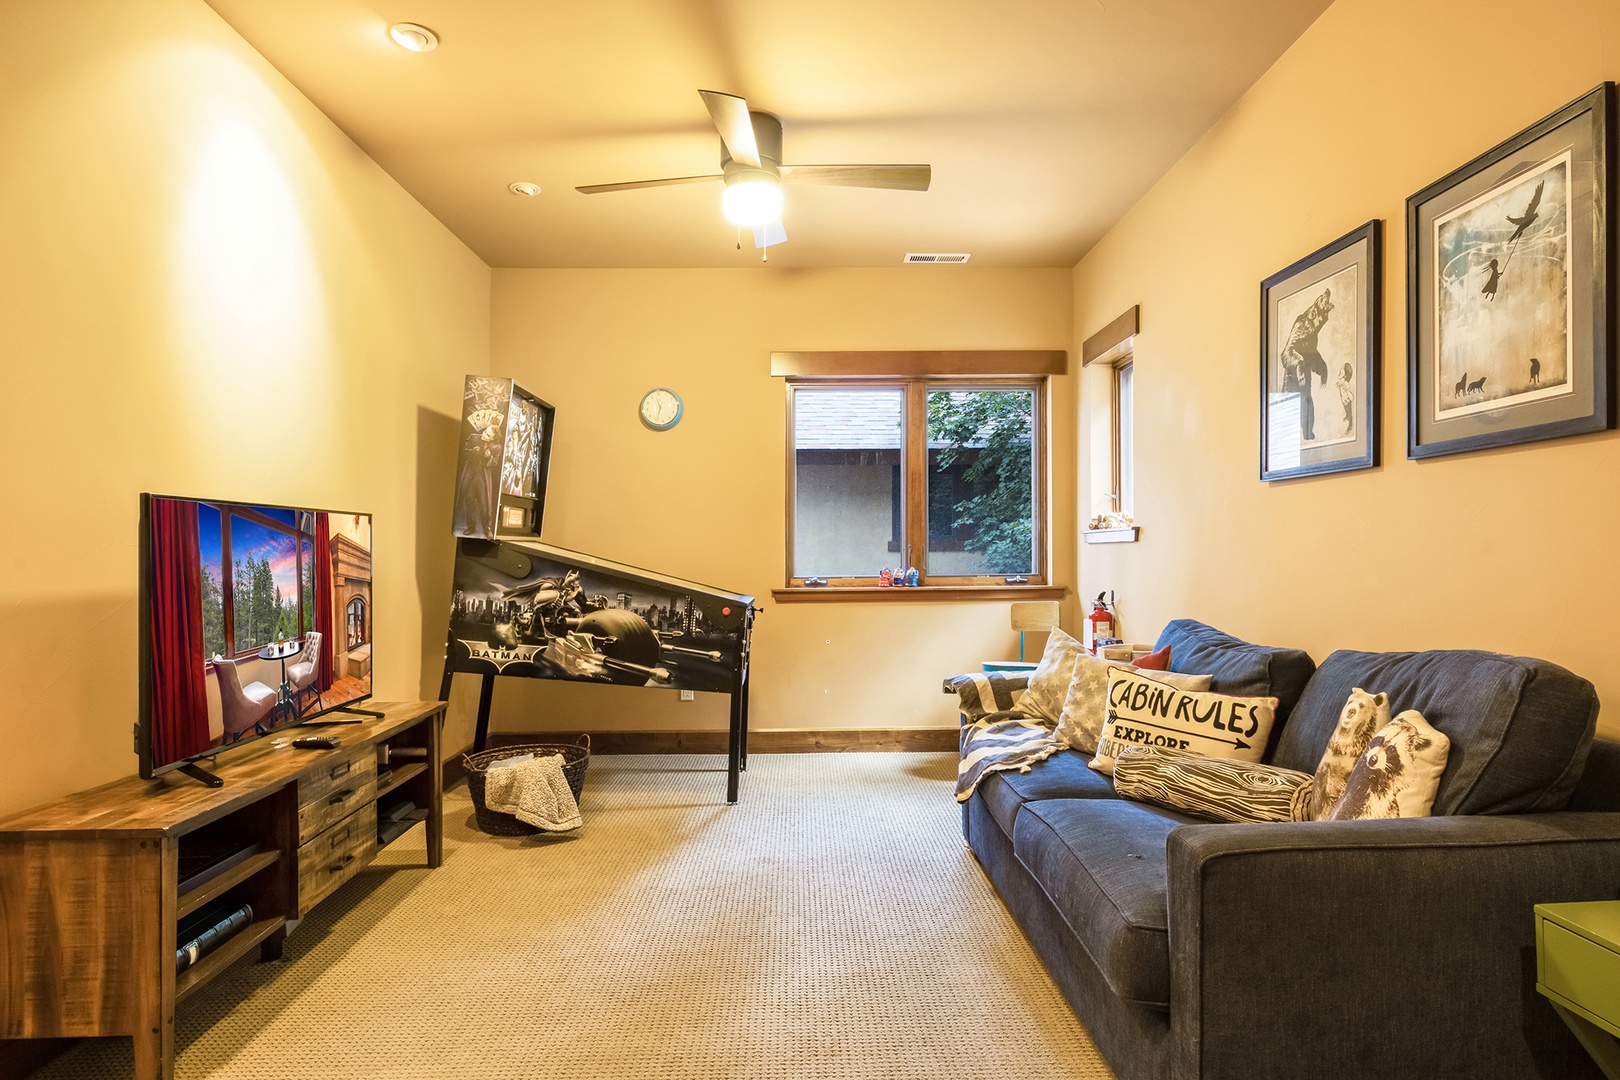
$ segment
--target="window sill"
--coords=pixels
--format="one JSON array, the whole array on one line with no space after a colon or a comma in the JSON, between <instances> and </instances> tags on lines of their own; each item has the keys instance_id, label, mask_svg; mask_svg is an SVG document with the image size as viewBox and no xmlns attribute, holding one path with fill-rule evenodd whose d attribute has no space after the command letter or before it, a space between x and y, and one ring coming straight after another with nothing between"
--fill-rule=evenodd
<instances>
[{"instance_id":1,"label":"window sill","mask_svg":"<svg viewBox=\"0 0 1620 1080\"><path fill-rule=\"evenodd\" d=\"M848 586L796 587L772 590L772 599L778 603L823 602L943 602L1025 600L1062 600L1069 590L1063 586L1030 585L924 586L914 587Z\"/></svg>"},{"instance_id":2,"label":"window sill","mask_svg":"<svg viewBox=\"0 0 1620 1080\"><path fill-rule=\"evenodd\" d=\"M1123 543L1133 543L1139 541L1139 527L1134 526L1120 528L1087 530L1082 533L1084 542L1088 544Z\"/></svg>"}]
</instances>

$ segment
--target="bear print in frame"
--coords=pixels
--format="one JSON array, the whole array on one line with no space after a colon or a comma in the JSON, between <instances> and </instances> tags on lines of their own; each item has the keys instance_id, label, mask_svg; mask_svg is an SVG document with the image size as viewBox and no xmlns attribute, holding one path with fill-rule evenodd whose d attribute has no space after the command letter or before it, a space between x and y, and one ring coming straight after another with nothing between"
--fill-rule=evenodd
<instances>
[{"instance_id":1,"label":"bear print in frame","mask_svg":"<svg viewBox=\"0 0 1620 1080\"><path fill-rule=\"evenodd\" d=\"M1381 335L1381 222L1374 219L1264 280L1261 289L1260 477L1269 481L1366 468L1379 464Z\"/></svg>"}]
</instances>

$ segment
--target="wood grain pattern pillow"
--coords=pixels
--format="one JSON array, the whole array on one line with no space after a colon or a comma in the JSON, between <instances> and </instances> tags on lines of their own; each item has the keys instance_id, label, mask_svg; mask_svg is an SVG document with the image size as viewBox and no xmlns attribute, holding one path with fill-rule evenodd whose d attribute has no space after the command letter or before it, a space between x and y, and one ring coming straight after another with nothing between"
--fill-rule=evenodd
<instances>
[{"instance_id":1,"label":"wood grain pattern pillow","mask_svg":"<svg viewBox=\"0 0 1620 1080\"><path fill-rule=\"evenodd\" d=\"M1449 755L1450 739L1427 723L1419 712L1410 709L1398 715L1374 735L1349 775L1342 796L1324 820L1360 820L1423 817L1430 813Z\"/></svg>"},{"instance_id":2,"label":"wood grain pattern pillow","mask_svg":"<svg viewBox=\"0 0 1620 1080\"><path fill-rule=\"evenodd\" d=\"M1299 771L1255 763L1129 746L1122 749L1115 761L1114 780L1116 791L1125 797L1192 813L1223 822L1310 821L1313 776Z\"/></svg>"},{"instance_id":3,"label":"wood grain pattern pillow","mask_svg":"<svg viewBox=\"0 0 1620 1080\"><path fill-rule=\"evenodd\" d=\"M1041 718L1056 724L1059 720L1078 656L1087 655L1082 643L1055 627L1049 635L1041 661L1031 675L1028 688L1014 704L1014 708L1033 718Z\"/></svg>"},{"instance_id":4,"label":"wood grain pattern pillow","mask_svg":"<svg viewBox=\"0 0 1620 1080\"><path fill-rule=\"evenodd\" d=\"M1353 688L1315 772L1312 809L1313 818L1325 820L1342 795L1351 772L1374 735L1391 721L1388 695L1384 693L1370 694L1360 688Z\"/></svg>"},{"instance_id":5,"label":"wood grain pattern pillow","mask_svg":"<svg viewBox=\"0 0 1620 1080\"><path fill-rule=\"evenodd\" d=\"M1114 669L1142 670L1122 661L1108 661L1083 652L1076 662L1071 683L1060 713L1056 734L1057 740L1073 749L1090 754L1095 753L1107 714L1107 694L1110 674ZM1144 672L1149 677L1179 689L1194 691L1207 691L1211 683L1210 675L1189 675L1162 670Z\"/></svg>"},{"instance_id":6,"label":"wood grain pattern pillow","mask_svg":"<svg viewBox=\"0 0 1620 1080\"><path fill-rule=\"evenodd\" d=\"M1091 768L1111 775L1115 758L1125 746L1136 745L1186 752L1202 756L1259 762L1265 751L1279 701L1274 697L1245 697L1178 690L1143 674L1116 668L1109 676L1108 710Z\"/></svg>"}]
</instances>

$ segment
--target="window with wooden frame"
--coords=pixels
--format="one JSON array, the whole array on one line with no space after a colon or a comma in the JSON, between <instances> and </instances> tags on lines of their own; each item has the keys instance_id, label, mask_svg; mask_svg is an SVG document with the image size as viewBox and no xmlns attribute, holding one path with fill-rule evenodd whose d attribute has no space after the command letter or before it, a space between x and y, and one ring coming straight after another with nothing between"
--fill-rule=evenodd
<instances>
[{"instance_id":1,"label":"window with wooden frame","mask_svg":"<svg viewBox=\"0 0 1620 1080\"><path fill-rule=\"evenodd\" d=\"M1113 417L1111 459L1112 480L1111 491L1114 497L1114 510L1134 515L1134 364L1128 356L1113 367L1111 404Z\"/></svg>"},{"instance_id":2,"label":"window with wooden frame","mask_svg":"<svg viewBox=\"0 0 1620 1080\"><path fill-rule=\"evenodd\" d=\"M203 502L199 506L199 543L204 553L201 578L203 655L241 659L256 655L259 649L281 637L295 637L314 628L314 516L306 511Z\"/></svg>"},{"instance_id":3,"label":"window with wooden frame","mask_svg":"<svg viewBox=\"0 0 1620 1080\"><path fill-rule=\"evenodd\" d=\"M1132 307L1085 341L1082 348L1082 427L1091 433L1106 432L1106 439L1088 439L1088 444L1106 452L1093 454L1087 471L1090 504L1086 512L1088 527L1081 534L1087 544L1133 542L1137 539L1134 446L1134 342L1140 327L1140 307Z\"/></svg>"},{"instance_id":4,"label":"window with wooden frame","mask_svg":"<svg viewBox=\"0 0 1620 1080\"><path fill-rule=\"evenodd\" d=\"M1043 373L1004 374L994 367L1036 367L1025 354L996 354L1001 364L982 364L990 373L865 373L873 368L905 368L904 357L928 356L917 368L967 367L969 362L941 363L939 356L972 357L977 354L809 354L862 358L842 371L785 373L788 404L786 543L788 592L854 592L879 587L882 571L917 567L923 589L960 594L962 590L1030 590L1049 585L1047 378Z\"/></svg>"}]
</instances>

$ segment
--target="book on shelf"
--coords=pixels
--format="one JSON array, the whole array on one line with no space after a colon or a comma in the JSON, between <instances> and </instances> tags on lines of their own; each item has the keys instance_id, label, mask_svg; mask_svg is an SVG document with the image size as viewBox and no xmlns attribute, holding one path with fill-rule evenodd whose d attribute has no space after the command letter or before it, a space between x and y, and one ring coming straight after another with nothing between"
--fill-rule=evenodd
<instances>
[{"instance_id":1,"label":"book on shelf","mask_svg":"<svg viewBox=\"0 0 1620 1080\"><path fill-rule=\"evenodd\" d=\"M211 952L216 950L253 921L253 910L250 904L225 901L207 905L181 920L177 927L176 974L185 971Z\"/></svg>"}]
</instances>

